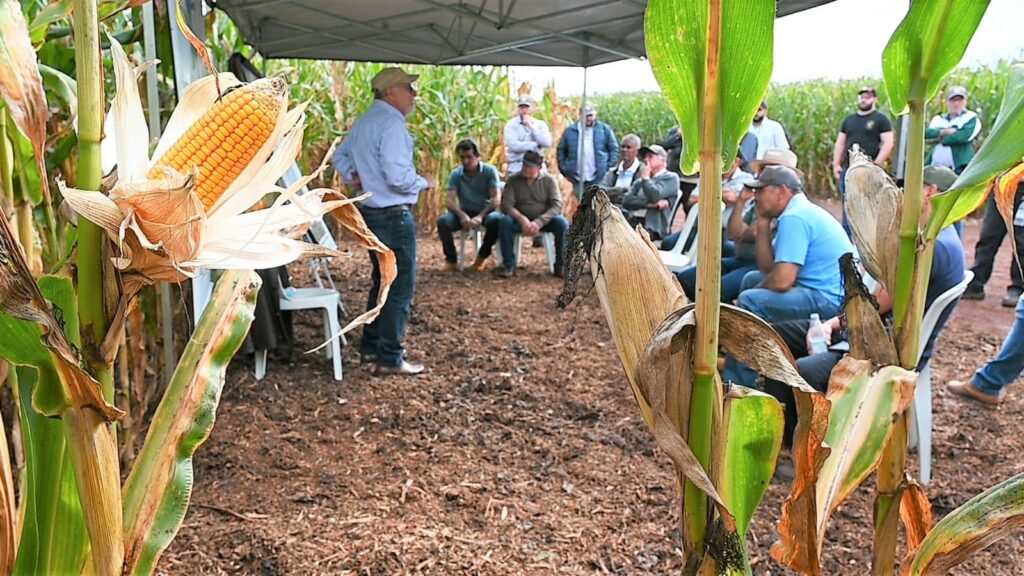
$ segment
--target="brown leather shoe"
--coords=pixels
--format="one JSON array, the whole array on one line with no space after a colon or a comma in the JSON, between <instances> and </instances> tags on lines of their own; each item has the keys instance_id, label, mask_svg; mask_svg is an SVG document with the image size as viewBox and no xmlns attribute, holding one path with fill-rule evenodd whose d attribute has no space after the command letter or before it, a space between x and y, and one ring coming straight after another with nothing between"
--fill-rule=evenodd
<instances>
[{"instance_id":1,"label":"brown leather shoe","mask_svg":"<svg viewBox=\"0 0 1024 576\"><path fill-rule=\"evenodd\" d=\"M376 375L416 375L425 371L425 366L421 364L413 364L403 360L400 364L393 366L387 366L377 365L375 372Z\"/></svg>"},{"instance_id":2,"label":"brown leather shoe","mask_svg":"<svg viewBox=\"0 0 1024 576\"><path fill-rule=\"evenodd\" d=\"M500 278L506 279L513 278L517 271L513 268L509 268L502 266L493 270L492 273L495 277Z\"/></svg>"},{"instance_id":3,"label":"brown leather shoe","mask_svg":"<svg viewBox=\"0 0 1024 576\"><path fill-rule=\"evenodd\" d=\"M459 266L458 263L446 262L443 266L442 270L446 272L454 272L459 270Z\"/></svg>"},{"instance_id":4,"label":"brown leather shoe","mask_svg":"<svg viewBox=\"0 0 1024 576\"><path fill-rule=\"evenodd\" d=\"M484 272L487 268L487 260L477 257L472 265L472 269L477 272Z\"/></svg>"},{"instance_id":5,"label":"brown leather shoe","mask_svg":"<svg viewBox=\"0 0 1024 576\"><path fill-rule=\"evenodd\" d=\"M1002 395L995 395L984 392L975 387L969 380L965 381L952 380L947 383L947 390L956 395L977 401L988 407L993 408L997 407L1002 403L1003 399Z\"/></svg>"}]
</instances>

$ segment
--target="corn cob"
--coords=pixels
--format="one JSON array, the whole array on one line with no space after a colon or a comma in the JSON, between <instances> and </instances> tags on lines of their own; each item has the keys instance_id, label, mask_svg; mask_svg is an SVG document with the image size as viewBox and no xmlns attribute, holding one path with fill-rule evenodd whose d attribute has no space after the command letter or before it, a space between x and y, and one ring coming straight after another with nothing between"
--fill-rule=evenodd
<instances>
[{"instance_id":1,"label":"corn cob","mask_svg":"<svg viewBox=\"0 0 1024 576\"><path fill-rule=\"evenodd\" d=\"M278 78L258 80L231 91L210 107L157 162L150 176L157 177L157 166L166 166L182 173L187 173L198 167L199 174L194 192L208 211L248 165L271 136L278 117L285 104L286 83Z\"/></svg>"}]
</instances>

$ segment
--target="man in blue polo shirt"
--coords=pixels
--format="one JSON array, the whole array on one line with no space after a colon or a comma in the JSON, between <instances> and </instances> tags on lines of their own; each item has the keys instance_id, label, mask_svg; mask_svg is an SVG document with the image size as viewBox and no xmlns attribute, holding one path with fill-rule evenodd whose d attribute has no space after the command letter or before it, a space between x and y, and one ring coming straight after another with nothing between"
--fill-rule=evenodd
<instances>
[{"instance_id":1,"label":"man in blue polo shirt","mask_svg":"<svg viewBox=\"0 0 1024 576\"><path fill-rule=\"evenodd\" d=\"M837 315L842 299L842 282L839 265L840 256L853 251L853 247L838 221L829 213L811 202L803 193L800 177L794 170L784 166L769 166L764 169L756 180L746 185L753 189L759 218L756 224L756 246L758 267L766 275L756 287L741 292L738 299L739 306L752 312L769 322L807 318L814 313L825 319ZM772 239L771 227L773 218L777 220L775 238Z\"/></svg>"},{"instance_id":2,"label":"man in blue polo shirt","mask_svg":"<svg viewBox=\"0 0 1024 576\"><path fill-rule=\"evenodd\" d=\"M480 153L477 143L471 139L464 139L455 146L461 165L451 172L447 187L447 207L449 211L437 220L437 227L446 262L444 268L448 272L458 270L458 262L453 233L462 229L477 230L484 226L484 236L472 268L477 271L482 271L498 237L498 226L501 218L497 211L500 204L499 179L497 170L493 165L480 161Z\"/></svg>"}]
</instances>

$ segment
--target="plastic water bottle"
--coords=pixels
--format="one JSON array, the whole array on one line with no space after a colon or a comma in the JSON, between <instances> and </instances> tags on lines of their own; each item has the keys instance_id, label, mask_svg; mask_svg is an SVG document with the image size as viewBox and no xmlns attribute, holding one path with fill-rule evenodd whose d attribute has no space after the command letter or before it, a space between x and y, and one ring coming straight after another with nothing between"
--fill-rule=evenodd
<instances>
[{"instance_id":1,"label":"plastic water bottle","mask_svg":"<svg viewBox=\"0 0 1024 576\"><path fill-rule=\"evenodd\" d=\"M810 315L810 325L808 333L808 338L811 343L811 354L820 354L828 351L828 346L825 339L823 326L818 313L814 313Z\"/></svg>"},{"instance_id":2,"label":"plastic water bottle","mask_svg":"<svg viewBox=\"0 0 1024 576\"><path fill-rule=\"evenodd\" d=\"M297 293L296 288L289 286L284 289L284 293L286 297L287 298L291 299L295 297Z\"/></svg>"}]
</instances>

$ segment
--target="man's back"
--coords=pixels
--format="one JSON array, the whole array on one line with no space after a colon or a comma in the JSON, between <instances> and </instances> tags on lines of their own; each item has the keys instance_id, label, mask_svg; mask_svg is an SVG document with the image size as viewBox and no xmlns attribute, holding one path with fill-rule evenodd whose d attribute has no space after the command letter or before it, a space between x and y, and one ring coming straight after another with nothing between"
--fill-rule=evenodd
<instances>
[{"instance_id":1,"label":"man's back","mask_svg":"<svg viewBox=\"0 0 1024 576\"><path fill-rule=\"evenodd\" d=\"M796 285L819 291L837 306L842 300L842 284L838 261L840 256L853 251L853 247L838 221L824 209L814 204L803 194L795 194L779 217L774 246L776 263L785 262L800 265L796 280Z\"/></svg>"}]
</instances>

